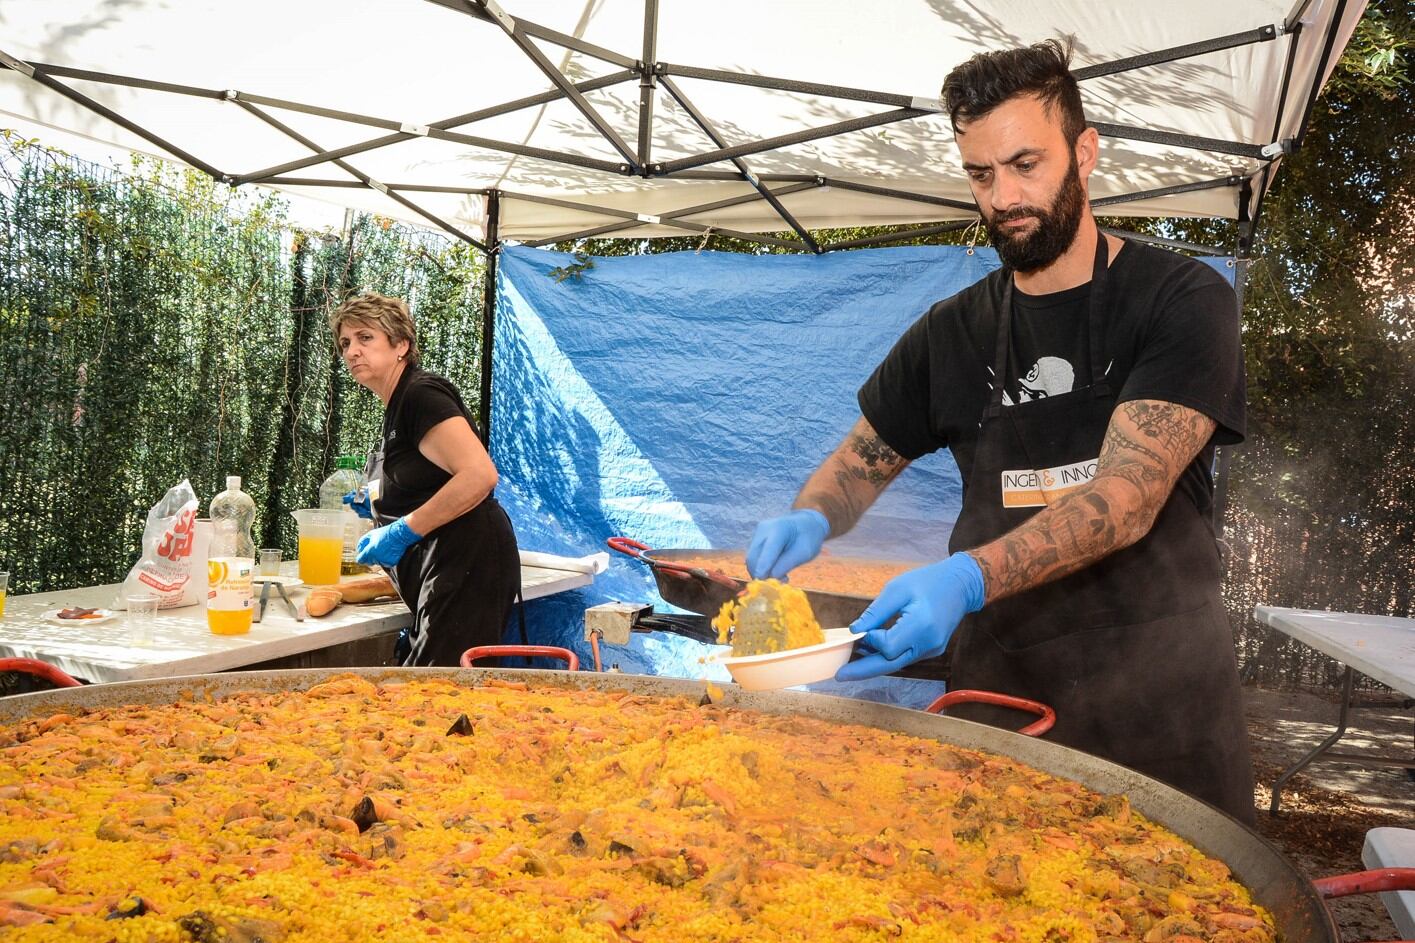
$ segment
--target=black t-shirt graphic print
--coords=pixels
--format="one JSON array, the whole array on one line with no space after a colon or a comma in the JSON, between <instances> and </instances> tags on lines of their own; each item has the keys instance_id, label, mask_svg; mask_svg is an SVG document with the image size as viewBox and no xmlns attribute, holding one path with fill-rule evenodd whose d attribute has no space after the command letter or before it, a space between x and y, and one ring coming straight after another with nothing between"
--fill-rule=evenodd
<instances>
[{"instance_id":1,"label":"black t-shirt graphic print","mask_svg":"<svg viewBox=\"0 0 1415 943\"><path fill-rule=\"evenodd\" d=\"M1089 354L1089 304L1090 288L1088 284L1056 293L1033 296L1014 290L1013 315L1007 373L1004 381L1003 406L1012 406L1088 388L1091 384Z\"/></svg>"}]
</instances>

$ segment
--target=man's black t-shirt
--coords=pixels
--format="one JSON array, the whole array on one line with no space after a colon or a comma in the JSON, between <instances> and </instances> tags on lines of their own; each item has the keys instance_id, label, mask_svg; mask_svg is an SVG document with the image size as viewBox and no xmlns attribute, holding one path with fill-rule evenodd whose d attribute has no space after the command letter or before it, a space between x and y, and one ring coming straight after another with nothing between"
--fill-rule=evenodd
<instances>
[{"instance_id":1,"label":"man's black t-shirt","mask_svg":"<svg viewBox=\"0 0 1415 943\"><path fill-rule=\"evenodd\" d=\"M1047 295L1030 295L1014 290L1013 319L1002 403L1008 407L1087 388L1091 384L1089 348L1089 284Z\"/></svg>"},{"instance_id":2,"label":"man's black t-shirt","mask_svg":"<svg viewBox=\"0 0 1415 943\"><path fill-rule=\"evenodd\" d=\"M444 378L417 367L408 367L399 381L385 413L383 425L383 466L381 496L375 506L380 515L398 517L411 513L433 496L452 476L422 455L417 447L424 436L435 426L451 417L462 415L478 435L476 425L453 384Z\"/></svg>"},{"instance_id":3,"label":"man's black t-shirt","mask_svg":"<svg viewBox=\"0 0 1415 943\"><path fill-rule=\"evenodd\" d=\"M1175 485L1203 512L1211 507L1213 445L1239 443L1244 437L1245 384L1236 296L1223 277L1207 266L1179 254L1127 241L1110 264L1106 291L1109 314L1102 364L1120 402L1148 399L1177 403L1210 416L1218 425L1215 435ZM982 316L1000 307L1006 270L999 270L932 308L906 331L860 390L858 400L863 415L890 448L911 460L975 434L989 400L996 339L996 318ZM1044 296L1028 296L1014 289L1012 342L1004 385L1004 403L1014 408L1044 396L1053 396L1090 386L1088 306L1090 283Z\"/></svg>"}]
</instances>

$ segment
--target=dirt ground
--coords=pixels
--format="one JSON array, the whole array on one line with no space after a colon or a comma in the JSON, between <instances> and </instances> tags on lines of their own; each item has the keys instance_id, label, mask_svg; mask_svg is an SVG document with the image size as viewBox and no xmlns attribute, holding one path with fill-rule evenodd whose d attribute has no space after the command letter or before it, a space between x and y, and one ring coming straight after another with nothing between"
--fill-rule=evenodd
<instances>
[{"instance_id":1,"label":"dirt ground","mask_svg":"<svg viewBox=\"0 0 1415 943\"><path fill-rule=\"evenodd\" d=\"M1258 831L1279 848L1309 879L1364 870L1361 855L1366 830L1380 826L1415 827L1415 782L1405 768L1322 759L1316 760L1284 786L1279 815L1268 814L1272 785L1285 769L1334 731L1340 710L1338 695L1248 686L1243 690L1257 777ZM1410 758L1415 765L1415 713L1397 696L1357 692L1357 704L1349 716L1347 733L1332 750ZM1377 894L1329 901L1345 941L1395 940L1397 932Z\"/></svg>"}]
</instances>

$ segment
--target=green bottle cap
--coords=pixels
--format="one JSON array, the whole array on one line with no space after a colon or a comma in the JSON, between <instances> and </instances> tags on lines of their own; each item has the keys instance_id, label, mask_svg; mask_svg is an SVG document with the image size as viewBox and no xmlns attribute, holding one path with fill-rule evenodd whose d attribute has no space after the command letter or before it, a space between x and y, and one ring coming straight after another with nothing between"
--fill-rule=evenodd
<instances>
[{"instance_id":1,"label":"green bottle cap","mask_svg":"<svg viewBox=\"0 0 1415 943\"><path fill-rule=\"evenodd\" d=\"M363 459L355 455L344 455L338 457L336 461L336 469L345 469L362 470L364 463Z\"/></svg>"}]
</instances>

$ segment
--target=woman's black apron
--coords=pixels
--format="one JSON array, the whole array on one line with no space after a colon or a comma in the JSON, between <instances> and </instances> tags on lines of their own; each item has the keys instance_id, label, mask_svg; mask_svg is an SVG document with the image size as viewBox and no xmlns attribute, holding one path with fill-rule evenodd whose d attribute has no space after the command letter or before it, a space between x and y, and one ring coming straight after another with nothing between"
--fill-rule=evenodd
<instances>
[{"instance_id":1,"label":"woman's black apron","mask_svg":"<svg viewBox=\"0 0 1415 943\"><path fill-rule=\"evenodd\" d=\"M482 503L427 535L407 550L398 564L387 571L400 597L413 613L413 623L406 636L400 635L395 657L399 665L456 667L468 647L501 644L507 622L520 590L519 554L512 522L492 493ZM368 482L380 481L384 492L389 486L383 462L385 439L381 439L378 448L369 455L365 468ZM374 523L379 526L390 524L397 518L374 511ZM479 437L477 426L463 410L465 418Z\"/></svg>"},{"instance_id":2,"label":"woman's black apron","mask_svg":"<svg viewBox=\"0 0 1415 943\"><path fill-rule=\"evenodd\" d=\"M1074 574L994 603L964 620L955 639L950 687L994 690L1040 700L1056 708L1057 722L1047 739L1103 757L1180 788L1248 822L1253 818L1253 780L1231 629L1219 595L1220 564L1210 512L1175 491L1144 538ZM1091 387L1004 408L1002 398L1009 353L1013 290L1011 273L1004 271L1000 310L983 314L997 323L991 399L976 432L952 444L965 475L963 507L950 539L950 551L972 549L1005 534L1037 512L1040 502L1025 486L1030 479L1040 489L1063 484L1057 478L1096 461L1117 397L1104 356L1110 317L1105 295L1108 249L1103 235L1098 243L1090 291L1088 326ZM1016 726L1016 714L978 705L953 709L950 714L1004 726Z\"/></svg>"}]
</instances>

